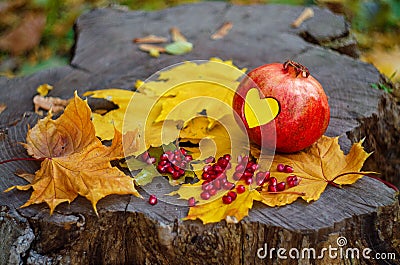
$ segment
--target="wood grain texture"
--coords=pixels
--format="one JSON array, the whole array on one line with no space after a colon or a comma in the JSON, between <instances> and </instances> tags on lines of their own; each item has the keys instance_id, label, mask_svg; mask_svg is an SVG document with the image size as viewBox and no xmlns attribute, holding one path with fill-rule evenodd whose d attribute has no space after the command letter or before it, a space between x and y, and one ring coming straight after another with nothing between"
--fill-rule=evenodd
<instances>
[{"instance_id":1,"label":"wood grain texture","mask_svg":"<svg viewBox=\"0 0 400 265\"><path fill-rule=\"evenodd\" d=\"M334 41L348 35L348 27L343 18L323 9L315 8L315 19L306 20L297 30L289 25L301 11L301 7L274 5L235 6L219 2L180 6L156 12L129 12L111 9L96 9L80 17L75 27L77 38L71 65L16 79L0 78L0 101L7 104L7 109L0 114L0 160L27 156L26 151L17 143L25 140L28 125L33 126L39 117L33 113L32 99L39 84L48 83L55 87L48 96L71 97L75 89L81 94L88 90L116 87L133 90L136 79L145 79L157 71L184 60L217 58L231 59L240 67L253 68L264 63L292 59L306 65L323 86L328 94L332 118L327 132L329 136L341 135L340 144L345 151L364 134L353 133L349 140L347 135L363 126L364 122L380 114L379 105L383 92L371 89L370 84L379 82L380 74L374 67L303 38L305 32L322 40ZM308 204L300 201L285 207L269 208L257 203L247 218L238 224L219 223L203 225L198 221L182 221L188 208L161 202L152 207L146 201L130 196L109 196L98 203L99 218L94 214L89 202L80 197L69 205L61 204L50 217L46 205L35 205L22 209L18 208L29 198L29 192L13 191L0 194L0 233L7 239L0 243L0 264L380 264L375 260L349 259L314 259L284 260L276 258L262 260L256 257L257 250L267 244L272 247L292 248L313 247L319 250L330 245L335 246L337 237L346 236L349 247L372 248L374 252L395 252L400 258L400 211L395 192L378 181L365 177L355 184L341 189L329 187L318 201ZM177 26L194 46L193 52L180 56L163 55L154 59L138 49L131 39L148 35L169 36L169 28ZM25 182L13 174L18 167L32 173L39 168L39 163L22 161L0 166L0 190ZM210 35L226 21L231 21L234 27L222 40L211 40ZM327 31L318 31L317 24L322 22ZM380 170L371 166L371 170Z\"/></svg>"}]
</instances>

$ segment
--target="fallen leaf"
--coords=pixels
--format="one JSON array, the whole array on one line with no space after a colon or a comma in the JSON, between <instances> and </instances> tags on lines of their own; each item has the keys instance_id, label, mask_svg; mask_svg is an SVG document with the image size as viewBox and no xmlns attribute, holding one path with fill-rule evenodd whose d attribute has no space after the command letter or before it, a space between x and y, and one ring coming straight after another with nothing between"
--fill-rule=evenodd
<instances>
[{"instance_id":1,"label":"fallen leaf","mask_svg":"<svg viewBox=\"0 0 400 265\"><path fill-rule=\"evenodd\" d=\"M184 218L184 220L194 220L198 219L202 220L203 224L218 222L225 219L227 222L231 222L236 223L240 221L248 215L249 209L251 209L254 201L259 201L262 199L259 192L256 190L250 190L246 189L245 193L237 194L237 198L230 204L224 204L220 196L214 200L208 203L199 205L198 206L190 207L187 217Z\"/></svg>"},{"instance_id":2,"label":"fallen leaf","mask_svg":"<svg viewBox=\"0 0 400 265\"><path fill-rule=\"evenodd\" d=\"M35 174L29 173L21 169L17 169L15 173L15 175L20 177L26 180L27 182L32 183L35 177Z\"/></svg>"},{"instance_id":3,"label":"fallen leaf","mask_svg":"<svg viewBox=\"0 0 400 265\"><path fill-rule=\"evenodd\" d=\"M172 40L174 41L172 42L187 42L187 40L185 36L180 32L179 28L175 27L172 27L170 30Z\"/></svg>"},{"instance_id":4,"label":"fallen leaf","mask_svg":"<svg viewBox=\"0 0 400 265\"><path fill-rule=\"evenodd\" d=\"M165 46L165 51L170 54L175 55L181 55L189 52L192 51L193 47L193 44L189 42L185 41L176 41L174 42L169 44Z\"/></svg>"},{"instance_id":5,"label":"fallen leaf","mask_svg":"<svg viewBox=\"0 0 400 265\"><path fill-rule=\"evenodd\" d=\"M318 200L328 184L339 185L352 184L365 175L372 172L364 172L360 171L364 162L371 155L364 151L361 141L353 145L347 155L344 154L338 143L338 137L332 138L323 136L308 149L292 154L276 154L272 163L270 171L272 176L276 177L279 181L286 181L287 176L292 174L278 172L276 168L278 164L291 165L294 169L293 174L301 178L299 185L287 189L281 193L269 193L265 187L261 193L263 198L262 202L270 206L281 206L291 203L300 197L308 202ZM263 165L262 160L258 164Z\"/></svg>"},{"instance_id":6,"label":"fallen leaf","mask_svg":"<svg viewBox=\"0 0 400 265\"><path fill-rule=\"evenodd\" d=\"M215 40L224 38L229 32L232 28L233 27L233 23L231 22L225 22L215 33L211 35L211 39Z\"/></svg>"},{"instance_id":7,"label":"fallen leaf","mask_svg":"<svg viewBox=\"0 0 400 265\"><path fill-rule=\"evenodd\" d=\"M152 52L156 51L160 53L164 53L166 52L166 48L163 48L165 47L149 44L141 44L140 46L139 44L139 49L146 52Z\"/></svg>"},{"instance_id":8,"label":"fallen leaf","mask_svg":"<svg viewBox=\"0 0 400 265\"><path fill-rule=\"evenodd\" d=\"M157 97L149 96L139 92L133 92L128 90L116 89L107 89L103 90L89 91L83 95L95 98L101 98L109 100L119 107L102 115L95 113L92 114L92 121L96 129L96 135L103 140L111 140L114 136L114 128L125 133L131 131L138 129L138 143L137 150L133 153L136 155L141 154L151 146L159 147L163 144L167 144L177 139L180 127L180 122L168 121L155 122L156 117L160 114L161 106L158 104Z\"/></svg>"},{"instance_id":9,"label":"fallen leaf","mask_svg":"<svg viewBox=\"0 0 400 265\"><path fill-rule=\"evenodd\" d=\"M134 38L133 41L135 43L164 43L168 41L168 39L167 38L154 35L149 35L144 37L138 38Z\"/></svg>"},{"instance_id":10,"label":"fallen leaf","mask_svg":"<svg viewBox=\"0 0 400 265\"><path fill-rule=\"evenodd\" d=\"M301 24L308 19L312 18L314 16L314 12L312 8L308 7L306 8L305 8L299 16L292 22L291 26L295 28L301 27L300 26Z\"/></svg>"},{"instance_id":11,"label":"fallen leaf","mask_svg":"<svg viewBox=\"0 0 400 265\"><path fill-rule=\"evenodd\" d=\"M52 86L48 84L43 84L41 85L36 89L40 96L45 97L48 93L49 91L53 89L53 86Z\"/></svg>"},{"instance_id":12,"label":"fallen leaf","mask_svg":"<svg viewBox=\"0 0 400 265\"><path fill-rule=\"evenodd\" d=\"M35 112L39 114L39 109L50 110L54 113L57 113L63 111L67 105L69 101L67 100L62 99L54 97L45 97L38 95L37 95L33 98L33 102L35 107Z\"/></svg>"},{"instance_id":13,"label":"fallen leaf","mask_svg":"<svg viewBox=\"0 0 400 265\"><path fill-rule=\"evenodd\" d=\"M127 159L126 164L128 168L129 168L131 172L136 170L140 171L134 176L134 180L137 185L142 186L146 185L152 182L154 178L160 176L154 164L148 164L145 162L137 158L134 157Z\"/></svg>"},{"instance_id":14,"label":"fallen leaf","mask_svg":"<svg viewBox=\"0 0 400 265\"><path fill-rule=\"evenodd\" d=\"M15 55L21 54L32 49L38 45L41 39L42 34L45 27L46 17L43 13L36 13L30 12L24 16L24 18L18 26L10 31L4 34L0 39L0 50L8 51Z\"/></svg>"},{"instance_id":15,"label":"fallen leaf","mask_svg":"<svg viewBox=\"0 0 400 265\"><path fill-rule=\"evenodd\" d=\"M7 105L3 103L0 103L0 115L7 107Z\"/></svg>"},{"instance_id":16,"label":"fallen leaf","mask_svg":"<svg viewBox=\"0 0 400 265\"><path fill-rule=\"evenodd\" d=\"M71 203L78 195L86 197L92 204L94 210L97 214L96 204L101 199L110 194L132 194L140 197L134 186L133 179L125 174L117 168L111 166L110 161L123 158L124 154L122 146L122 134L116 130L111 146L104 146L95 135L95 128L91 121L91 112L86 102L80 99L75 92L75 97L70 102L61 116L54 121L50 114L45 118L41 120L28 132L26 141L23 145L32 157L43 160L41 167L36 173L31 184L11 187L7 191L13 189L26 190L34 188L30 198L22 207L45 202L49 205L51 215L58 204L65 202Z\"/></svg>"}]
</instances>

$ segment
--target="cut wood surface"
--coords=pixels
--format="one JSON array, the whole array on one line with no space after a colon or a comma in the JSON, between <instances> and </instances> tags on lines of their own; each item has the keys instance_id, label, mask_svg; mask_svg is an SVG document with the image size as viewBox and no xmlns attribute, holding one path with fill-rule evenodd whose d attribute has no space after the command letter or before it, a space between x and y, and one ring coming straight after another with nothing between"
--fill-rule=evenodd
<instances>
[{"instance_id":1,"label":"cut wood surface","mask_svg":"<svg viewBox=\"0 0 400 265\"><path fill-rule=\"evenodd\" d=\"M295 28L290 25L302 11L302 7L275 5L237 6L219 2L208 2L199 4L185 5L154 12L124 11L113 9L98 9L81 16L76 23L76 43L71 65L38 73L30 76L11 79L0 78L0 102L8 106L0 115L0 160L28 156L19 142L25 141L28 126L33 126L39 117L34 112L32 100L39 85L47 83L54 87L49 96L69 99L76 89L80 95L89 90L115 87L133 90L136 79L145 79L163 68L182 61L218 57L225 60L232 59L237 66L251 69L266 63L291 59L306 65L323 86L328 96L331 109L331 120L326 135L341 136L340 141L343 150L348 151L352 143L366 136L366 145L372 148L381 146L377 156L369 159L384 161L386 156L375 129L384 130L387 123L371 126L388 117L387 111L394 109L385 107L391 99L382 92L371 88L371 84L381 82L380 73L372 66L349 56L356 54L349 31L349 26L343 17L313 6L314 16ZM4 239L0 243L0 264L400 264L400 210L395 192L379 181L365 177L353 185L342 188L328 187L319 200L309 204L299 201L285 207L271 208L257 203L246 218L238 224L219 223L204 225L199 221L181 221L187 215L187 208L160 202L152 207L144 200L130 196L109 196L98 203L99 218L95 215L89 202L80 197L69 205L64 203L50 217L48 207L43 204L19 208L29 198L30 192L14 191L0 194L0 233ZM377 253L395 253L397 260L382 261L351 258L331 259L327 255L322 259L278 259L276 253L272 258L260 259L257 255L258 249L265 246L277 248L314 248L318 251L327 246L337 247L337 238L341 236L346 237L348 248L372 248L371 257ZM171 27L178 27L182 33L194 46L192 52L179 56L162 54L156 59L141 50L131 40L152 34L167 37ZM35 162L21 161L0 165L0 191L14 185L27 183L13 174L18 168L33 173L41 165ZM210 37L227 20L234 25L224 38L213 41ZM385 179L387 173L380 163L369 163L369 170L380 171ZM393 172L398 167L398 150L391 144L395 163L388 165Z\"/></svg>"}]
</instances>

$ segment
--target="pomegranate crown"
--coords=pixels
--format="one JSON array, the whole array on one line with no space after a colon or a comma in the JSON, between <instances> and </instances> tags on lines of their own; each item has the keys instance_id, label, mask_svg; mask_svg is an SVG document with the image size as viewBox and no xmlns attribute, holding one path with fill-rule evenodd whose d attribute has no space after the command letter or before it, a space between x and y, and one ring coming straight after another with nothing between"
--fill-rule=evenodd
<instances>
[{"instance_id":1,"label":"pomegranate crown","mask_svg":"<svg viewBox=\"0 0 400 265\"><path fill-rule=\"evenodd\" d=\"M302 77L307 78L310 74L308 68L299 63L296 62L291 60L287 60L283 65L283 69L287 71L289 70L289 67L292 67L294 70L297 78L297 75L298 77L300 73Z\"/></svg>"}]
</instances>

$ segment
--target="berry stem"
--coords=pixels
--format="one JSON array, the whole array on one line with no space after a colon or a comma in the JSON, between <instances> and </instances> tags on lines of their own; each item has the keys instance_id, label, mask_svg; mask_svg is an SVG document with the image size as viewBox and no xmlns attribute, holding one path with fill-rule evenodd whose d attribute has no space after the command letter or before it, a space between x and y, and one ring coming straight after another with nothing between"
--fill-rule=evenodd
<instances>
[{"instance_id":1,"label":"berry stem","mask_svg":"<svg viewBox=\"0 0 400 265\"><path fill-rule=\"evenodd\" d=\"M0 164L3 164L16 161L42 161L46 158L33 158L29 157L31 158L16 158L0 161Z\"/></svg>"}]
</instances>

